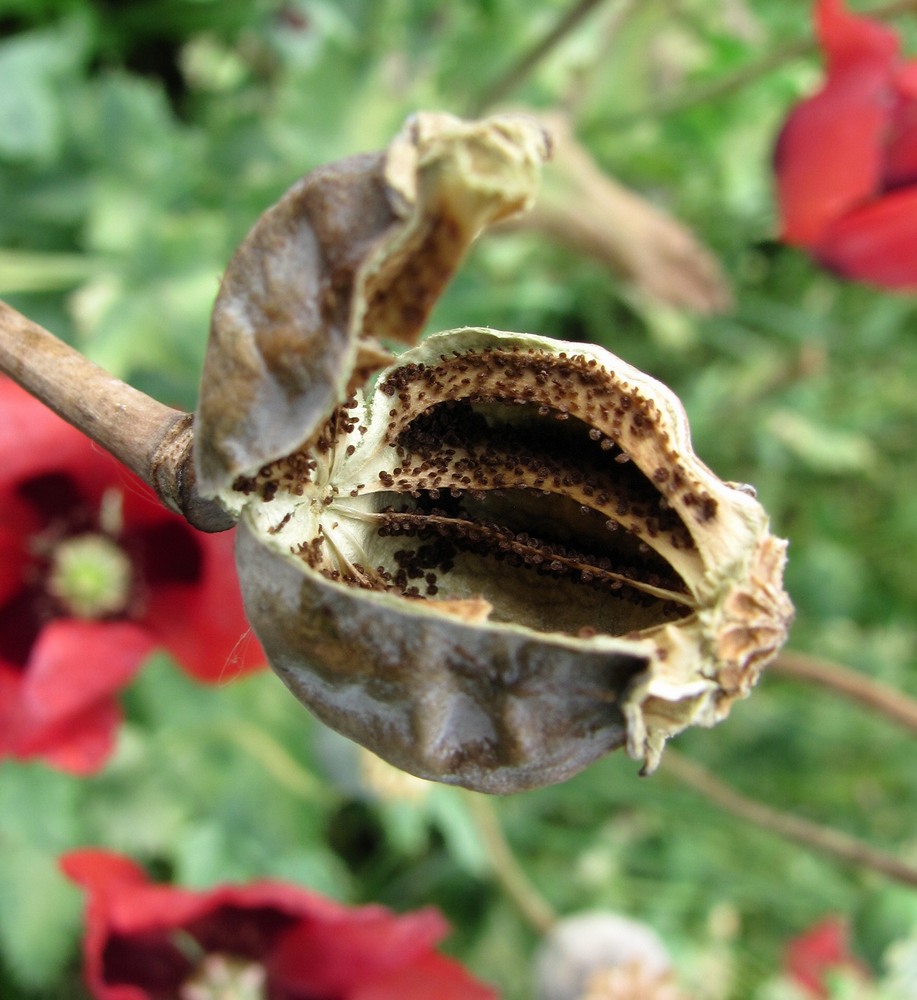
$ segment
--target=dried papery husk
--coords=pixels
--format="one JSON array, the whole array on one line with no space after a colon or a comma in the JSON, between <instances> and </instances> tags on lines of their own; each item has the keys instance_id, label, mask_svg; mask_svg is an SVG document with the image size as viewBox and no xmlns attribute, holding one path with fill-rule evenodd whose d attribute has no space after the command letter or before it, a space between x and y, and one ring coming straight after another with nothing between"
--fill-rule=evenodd
<instances>
[{"instance_id":1,"label":"dried papery husk","mask_svg":"<svg viewBox=\"0 0 917 1000\"><path fill-rule=\"evenodd\" d=\"M305 347L289 375L282 375L283 351L275 355L276 379L259 359L238 413L224 414L216 378L238 378L271 304L258 281L247 304L254 249L268 258L259 272L271 273L276 249L255 231L236 259L247 259L218 303L203 393L214 393L198 412L211 491L238 516L237 559L248 615L275 671L320 719L397 766L422 777L502 794L563 780L620 745L652 771L666 739L690 724L713 725L746 693L784 639L791 608L781 586L785 544L769 535L765 513L749 489L722 482L693 454L683 408L668 388L599 347L482 329L463 329L430 337L393 360L365 390L357 385L382 360L381 340L395 329L412 339L421 322L408 306L414 288L424 315L478 225L523 206L531 196L540 132L531 123L502 119L471 126L436 116L405 131L387 155L400 184L373 181L388 205L414 206L372 238L351 246L348 302L328 340L343 366L328 392ZM295 416L274 398L282 388L301 411ZM302 342L318 350L321 330L315 325ZM457 241L442 236L470 214ZM326 278L302 278L310 295ZM321 259L348 256L335 244ZM278 220L269 212L263 225L272 233Z\"/></svg>"},{"instance_id":2,"label":"dried papery husk","mask_svg":"<svg viewBox=\"0 0 917 1000\"><path fill-rule=\"evenodd\" d=\"M309 442L350 391L392 360L382 338L414 344L430 310L481 229L525 209L534 197L540 165L550 153L547 133L533 118L499 115L481 122L465 122L446 114L425 113L413 116L385 152L356 156L312 171L262 215L227 267L213 312L196 419L195 458L199 490L213 496L232 480Z\"/></svg>"}]
</instances>

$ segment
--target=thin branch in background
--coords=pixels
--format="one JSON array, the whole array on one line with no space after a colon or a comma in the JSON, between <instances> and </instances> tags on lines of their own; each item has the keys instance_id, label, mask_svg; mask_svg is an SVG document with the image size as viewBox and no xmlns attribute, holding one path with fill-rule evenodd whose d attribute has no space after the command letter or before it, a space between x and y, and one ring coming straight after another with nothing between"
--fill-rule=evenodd
<instances>
[{"instance_id":1,"label":"thin branch in background","mask_svg":"<svg viewBox=\"0 0 917 1000\"><path fill-rule=\"evenodd\" d=\"M669 94L635 109L603 120L601 124L604 129L619 127L643 120L669 116L703 104L712 103L740 90L749 84L781 67L817 51L817 42L812 38L804 38L788 42L731 74Z\"/></svg>"},{"instance_id":2,"label":"thin branch in background","mask_svg":"<svg viewBox=\"0 0 917 1000\"><path fill-rule=\"evenodd\" d=\"M552 177L544 186L534 206L522 216L503 225L508 230L535 232L599 262L642 298L670 307L707 315L726 311L732 306L731 288L717 259L684 224L605 173L588 150L577 139L565 114L542 113L541 120L553 137Z\"/></svg>"},{"instance_id":3,"label":"thin branch in background","mask_svg":"<svg viewBox=\"0 0 917 1000\"><path fill-rule=\"evenodd\" d=\"M821 854L828 855L846 863L878 872L896 881L912 886L917 886L917 867L841 831L820 825L791 813L783 812L744 795L720 780L706 769L673 750L667 749L663 759L662 771L689 786L719 807L758 827L775 833Z\"/></svg>"},{"instance_id":4,"label":"thin branch in background","mask_svg":"<svg viewBox=\"0 0 917 1000\"><path fill-rule=\"evenodd\" d=\"M221 531L232 527L233 521L215 501L205 500L197 495L192 457L193 427L192 415L168 407L114 377L4 302L0 302L0 370L72 425L104 448L151 486L166 506L184 515L191 525L206 531Z\"/></svg>"},{"instance_id":5,"label":"thin branch in background","mask_svg":"<svg viewBox=\"0 0 917 1000\"><path fill-rule=\"evenodd\" d=\"M612 47L632 16L645 7L646 0L620 0L618 6L611 13L601 31L602 40L597 52L591 63L575 74L560 103L561 108L571 122L576 122L580 115L582 109L590 99L606 62L612 58Z\"/></svg>"},{"instance_id":6,"label":"thin branch in background","mask_svg":"<svg viewBox=\"0 0 917 1000\"><path fill-rule=\"evenodd\" d=\"M577 0L548 32L524 53L495 81L472 100L469 110L469 117L478 117L489 107L499 103L505 99L529 77L535 67L583 20L596 8L606 0Z\"/></svg>"},{"instance_id":7,"label":"thin branch in background","mask_svg":"<svg viewBox=\"0 0 917 1000\"><path fill-rule=\"evenodd\" d=\"M665 117L702 104L712 103L739 91L748 85L789 63L812 54L818 50L818 40L811 36L785 42L777 48L730 74L665 96L638 108L593 124L606 129L630 124L643 119ZM878 20L888 19L917 9L917 0L893 0L870 9L856 12L862 16Z\"/></svg>"},{"instance_id":8,"label":"thin branch in background","mask_svg":"<svg viewBox=\"0 0 917 1000\"><path fill-rule=\"evenodd\" d=\"M558 919L556 913L527 875L518 862L505 836L492 800L481 793L461 790L476 828L484 843L491 863L493 875L509 898L513 901L527 922L540 934L546 934Z\"/></svg>"},{"instance_id":9,"label":"thin branch in background","mask_svg":"<svg viewBox=\"0 0 917 1000\"><path fill-rule=\"evenodd\" d=\"M767 669L783 676L811 682L844 696L883 715L888 719L913 733L917 733L917 700L897 689L884 684L841 664L795 651L783 651Z\"/></svg>"}]
</instances>

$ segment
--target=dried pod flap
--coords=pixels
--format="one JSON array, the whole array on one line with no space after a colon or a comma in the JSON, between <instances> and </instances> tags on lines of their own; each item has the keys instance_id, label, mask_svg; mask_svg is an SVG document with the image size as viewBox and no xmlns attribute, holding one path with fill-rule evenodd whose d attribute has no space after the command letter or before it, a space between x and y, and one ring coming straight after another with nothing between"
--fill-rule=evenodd
<instances>
[{"instance_id":1,"label":"dried pod flap","mask_svg":"<svg viewBox=\"0 0 917 1000\"><path fill-rule=\"evenodd\" d=\"M414 115L385 152L358 156L315 170L295 185L260 218L227 267L214 309L197 413L196 462L200 492L215 494L241 474L254 470L312 440L352 386L358 386L391 359L382 338L415 343L430 310L481 228L526 208L534 196L539 167L549 152L546 132L530 118L504 115L472 124L441 113Z\"/></svg>"},{"instance_id":2,"label":"dried pod flap","mask_svg":"<svg viewBox=\"0 0 917 1000\"><path fill-rule=\"evenodd\" d=\"M509 792L562 780L622 744L651 771L667 738L692 723L712 725L749 689L784 638L792 610L781 586L785 544L768 535L766 514L748 490L721 482L694 455L682 406L667 388L601 348L482 329L463 329L430 337L394 360L365 392L346 373L337 379L337 404L318 425L262 462L222 467L219 496L239 516L238 563L249 616L274 668L299 698L327 723L408 772L492 792ZM350 317L373 315L376 336L389 335L398 315L386 306L385 283L371 286L358 266ZM530 176L532 133L522 130L501 156L514 165L501 179L519 206L519 174ZM424 264L426 243L378 257L371 274L412 275ZM467 164L453 178L434 215L455 215L449 206L481 203L478 180L464 192Z\"/></svg>"}]
</instances>

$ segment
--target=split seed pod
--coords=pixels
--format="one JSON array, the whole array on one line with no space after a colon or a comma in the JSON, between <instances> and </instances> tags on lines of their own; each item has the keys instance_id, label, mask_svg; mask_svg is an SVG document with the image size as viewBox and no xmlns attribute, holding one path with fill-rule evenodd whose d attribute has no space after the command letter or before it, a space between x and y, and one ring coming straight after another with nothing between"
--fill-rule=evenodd
<instances>
[{"instance_id":1,"label":"split seed pod","mask_svg":"<svg viewBox=\"0 0 917 1000\"><path fill-rule=\"evenodd\" d=\"M262 216L228 267L215 308L195 429L199 486L238 516L237 561L248 615L276 673L321 720L398 766L426 778L501 794L561 781L620 745L652 771L666 739L690 724L713 725L745 694L784 640L792 609L781 585L785 543L769 535L765 513L749 489L722 482L693 454L683 408L669 389L599 347L482 329L463 329L429 337L394 358L386 343L415 343L429 310L479 230L528 206L550 143L535 121L508 115L470 124L442 114L412 117L386 152L352 158L311 173Z\"/></svg>"}]
</instances>

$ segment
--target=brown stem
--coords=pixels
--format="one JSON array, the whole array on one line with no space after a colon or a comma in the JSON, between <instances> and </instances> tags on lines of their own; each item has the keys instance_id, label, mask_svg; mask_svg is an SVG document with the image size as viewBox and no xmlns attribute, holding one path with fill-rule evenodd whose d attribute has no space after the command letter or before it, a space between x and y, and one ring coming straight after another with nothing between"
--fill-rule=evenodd
<instances>
[{"instance_id":1,"label":"brown stem","mask_svg":"<svg viewBox=\"0 0 917 1000\"><path fill-rule=\"evenodd\" d=\"M558 919L553 909L534 885L518 862L504 834L492 801L483 794L463 790L463 794L476 827L485 844L495 877L507 895L515 904L528 923L540 934L546 934Z\"/></svg>"},{"instance_id":2,"label":"brown stem","mask_svg":"<svg viewBox=\"0 0 917 1000\"><path fill-rule=\"evenodd\" d=\"M741 794L717 778L704 768L673 750L667 749L663 759L663 770L688 785L715 804L741 819L821 853L830 855L842 861L879 872L894 880L917 887L917 868L848 834L830 827L825 827L791 813L783 812Z\"/></svg>"},{"instance_id":3,"label":"brown stem","mask_svg":"<svg viewBox=\"0 0 917 1000\"><path fill-rule=\"evenodd\" d=\"M118 459L153 488L164 505L182 514L195 527L205 531L221 531L232 527L232 519L216 501L202 499L196 491L192 457L193 415L163 405L114 377L4 302L0 301L0 369L35 397Z\"/></svg>"},{"instance_id":4,"label":"brown stem","mask_svg":"<svg viewBox=\"0 0 917 1000\"><path fill-rule=\"evenodd\" d=\"M683 111L701 104L711 103L736 92L752 82L797 59L808 55L818 49L818 40L811 36L788 41L729 75L685 89L674 95L664 97L635 110L601 122L602 128L615 127L649 118L662 117ZM893 0L870 9L857 12L864 17L879 20L890 18L917 8L917 0Z\"/></svg>"},{"instance_id":5,"label":"brown stem","mask_svg":"<svg viewBox=\"0 0 917 1000\"><path fill-rule=\"evenodd\" d=\"M858 703L876 711L912 732L917 733L917 700L895 688L885 685L846 666L806 654L793 651L783 651L767 669L781 675L811 682L830 689Z\"/></svg>"},{"instance_id":6,"label":"brown stem","mask_svg":"<svg viewBox=\"0 0 917 1000\"><path fill-rule=\"evenodd\" d=\"M473 100L469 112L469 117L478 117L489 107L499 103L514 91L530 74L536 65L542 60L587 16L605 0L577 0L550 30L530 48L521 54L515 62L493 83Z\"/></svg>"}]
</instances>

